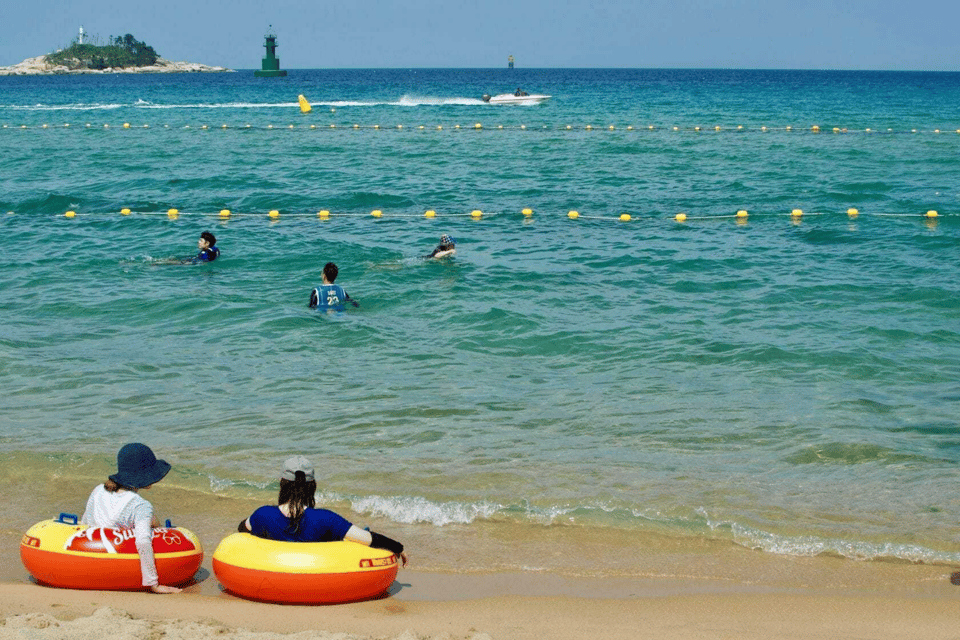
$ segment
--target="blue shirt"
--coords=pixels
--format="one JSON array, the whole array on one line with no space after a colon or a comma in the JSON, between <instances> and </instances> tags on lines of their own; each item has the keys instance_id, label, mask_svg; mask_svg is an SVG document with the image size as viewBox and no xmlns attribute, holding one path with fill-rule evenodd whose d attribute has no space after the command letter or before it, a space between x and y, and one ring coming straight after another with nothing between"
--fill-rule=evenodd
<instances>
[{"instance_id":1,"label":"blue shirt","mask_svg":"<svg viewBox=\"0 0 960 640\"><path fill-rule=\"evenodd\" d=\"M311 295L310 306L322 310L326 310L345 311L344 303L349 298L345 291L340 285L332 284L324 284L314 289Z\"/></svg>"},{"instance_id":2,"label":"blue shirt","mask_svg":"<svg viewBox=\"0 0 960 640\"><path fill-rule=\"evenodd\" d=\"M201 250L193 261L195 263L214 261L220 254L219 249L215 246Z\"/></svg>"},{"instance_id":3,"label":"blue shirt","mask_svg":"<svg viewBox=\"0 0 960 640\"><path fill-rule=\"evenodd\" d=\"M325 509L306 509L301 519L299 531L295 534L290 531L291 520L281 512L278 506L265 505L257 509L249 518L252 533L259 537L281 541L298 542L323 542L343 540L352 524L340 515Z\"/></svg>"}]
</instances>

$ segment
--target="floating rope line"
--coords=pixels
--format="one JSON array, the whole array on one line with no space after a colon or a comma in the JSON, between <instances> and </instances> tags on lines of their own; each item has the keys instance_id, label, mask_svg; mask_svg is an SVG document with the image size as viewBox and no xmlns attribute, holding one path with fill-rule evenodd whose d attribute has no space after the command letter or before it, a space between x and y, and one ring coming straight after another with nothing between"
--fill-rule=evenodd
<instances>
[{"instance_id":1,"label":"floating rope line","mask_svg":"<svg viewBox=\"0 0 960 640\"><path fill-rule=\"evenodd\" d=\"M470 218L477 221L485 217L505 215L500 212L484 212L478 209L467 212L447 213L439 214L432 209L420 214L401 212L386 214L378 208L367 213L353 212L332 212L324 209L315 213L301 212L290 212L282 213L278 210L271 210L267 213L245 212L234 213L226 208L217 212L183 212L173 208L166 211L142 211L134 212L127 207L118 211L121 216L133 215L151 217L163 216L176 221L180 216L201 217L218 217L224 222L234 218L261 218L265 216L274 221L284 218L317 218L324 221L333 218L352 218L371 217L375 219L450 218ZM766 212L751 214L742 209L733 214L690 216L682 212L665 219L679 222L735 220L739 224L746 224L750 217L782 218L787 217L797 222L807 217L828 217L831 213L821 212L804 213L801 209L794 209L788 213ZM573 209L566 214L570 220L595 220L621 222L629 222L634 220L656 222L666 220L659 214L637 214L623 213L616 217L599 215L583 215ZM860 217L922 218L934 223L945 216L934 210L923 213L901 213L861 212L853 207L845 211L850 220ZM67 218L73 218L82 215L87 217L113 215L105 212L95 212L80 214L70 209L61 215ZM534 212L529 207L520 211L524 219L532 218ZM958 217L960 214L947 214L947 217ZM15 215L15 211L8 211L6 215Z\"/></svg>"}]
</instances>

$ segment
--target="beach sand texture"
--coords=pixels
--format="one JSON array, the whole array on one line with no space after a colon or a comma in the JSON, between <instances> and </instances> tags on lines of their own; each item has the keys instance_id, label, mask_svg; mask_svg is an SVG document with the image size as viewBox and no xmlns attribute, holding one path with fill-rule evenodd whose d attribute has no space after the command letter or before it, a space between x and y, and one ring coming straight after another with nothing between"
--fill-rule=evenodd
<instances>
[{"instance_id":1,"label":"beach sand texture","mask_svg":"<svg viewBox=\"0 0 960 640\"><path fill-rule=\"evenodd\" d=\"M915 640L957 639L957 597L873 595L847 595L811 591L795 593L716 593L613 599L558 597L500 597L447 601L401 601L393 598L333 607L294 607L246 602L231 598L188 593L167 597L143 593L120 593L53 590L33 585L0 585L0 611L5 619L0 627L0 639L42 638L50 640L152 638L267 640L281 637L302 640L349 640L362 638L476 640L553 638L560 640L588 637L654 639L834 639L838 638Z\"/></svg>"}]
</instances>

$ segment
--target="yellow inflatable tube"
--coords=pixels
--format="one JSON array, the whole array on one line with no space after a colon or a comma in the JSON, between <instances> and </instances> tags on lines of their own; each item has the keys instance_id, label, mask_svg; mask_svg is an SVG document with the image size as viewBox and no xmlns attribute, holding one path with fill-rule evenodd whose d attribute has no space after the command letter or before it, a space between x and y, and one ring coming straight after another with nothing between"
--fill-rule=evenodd
<instances>
[{"instance_id":1,"label":"yellow inflatable tube","mask_svg":"<svg viewBox=\"0 0 960 640\"><path fill-rule=\"evenodd\" d=\"M222 540L213 555L213 569L218 579L227 590L241 596L262 601L309 604L338 603L367 599L383 595L394 581L398 571L398 559L392 552L348 541L328 542L286 542L263 539L248 533L235 533Z\"/></svg>"}]
</instances>

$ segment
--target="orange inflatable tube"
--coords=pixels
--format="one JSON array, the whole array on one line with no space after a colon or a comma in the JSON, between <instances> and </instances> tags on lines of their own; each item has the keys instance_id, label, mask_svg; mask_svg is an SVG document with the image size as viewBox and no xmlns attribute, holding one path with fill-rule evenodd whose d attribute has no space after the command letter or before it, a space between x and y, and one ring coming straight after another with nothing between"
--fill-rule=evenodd
<instances>
[{"instance_id":1,"label":"orange inflatable tube","mask_svg":"<svg viewBox=\"0 0 960 640\"><path fill-rule=\"evenodd\" d=\"M384 595L396 577L399 568L397 557L391 552L348 541L328 542L286 542L263 539L248 533L235 533L222 540L213 555L213 570L221 584L229 591L244 597L261 601L302 604L333 604L368 599Z\"/></svg>"},{"instance_id":2,"label":"orange inflatable tube","mask_svg":"<svg viewBox=\"0 0 960 640\"><path fill-rule=\"evenodd\" d=\"M75 515L61 514L58 519L39 522L29 529L22 538L20 548L21 559L26 569L40 583L61 588L108 590L138 590L143 588L139 557L133 530L90 527L78 523ZM171 527L168 520L167 527L153 529L153 550L160 584L175 585L188 582L199 568L203 557L202 547L196 535L181 527Z\"/></svg>"}]
</instances>

